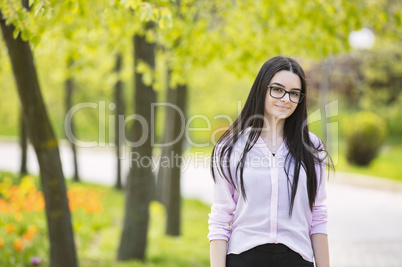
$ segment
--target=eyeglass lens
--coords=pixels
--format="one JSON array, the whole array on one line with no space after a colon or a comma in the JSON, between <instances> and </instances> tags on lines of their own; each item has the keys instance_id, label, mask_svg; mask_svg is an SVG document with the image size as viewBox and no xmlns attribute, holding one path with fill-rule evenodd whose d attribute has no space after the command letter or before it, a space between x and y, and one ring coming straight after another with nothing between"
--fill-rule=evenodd
<instances>
[{"instance_id":1,"label":"eyeglass lens","mask_svg":"<svg viewBox=\"0 0 402 267\"><path fill-rule=\"evenodd\" d=\"M281 88L277 87L270 87L270 93L272 97L279 99L285 96L286 93L288 93L290 97L290 101L294 102L295 103L299 103L299 102L301 99L301 94L298 92L291 92L293 91L288 92Z\"/></svg>"}]
</instances>

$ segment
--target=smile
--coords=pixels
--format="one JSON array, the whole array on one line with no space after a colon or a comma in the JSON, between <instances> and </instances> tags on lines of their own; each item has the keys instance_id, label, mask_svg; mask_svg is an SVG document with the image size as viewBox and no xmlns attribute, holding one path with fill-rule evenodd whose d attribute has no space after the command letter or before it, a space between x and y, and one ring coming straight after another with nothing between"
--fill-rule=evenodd
<instances>
[{"instance_id":1,"label":"smile","mask_svg":"<svg viewBox=\"0 0 402 267\"><path fill-rule=\"evenodd\" d=\"M288 107L276 105L275 106L281 109L290 109Z\"/></svg>"}]
</instances>

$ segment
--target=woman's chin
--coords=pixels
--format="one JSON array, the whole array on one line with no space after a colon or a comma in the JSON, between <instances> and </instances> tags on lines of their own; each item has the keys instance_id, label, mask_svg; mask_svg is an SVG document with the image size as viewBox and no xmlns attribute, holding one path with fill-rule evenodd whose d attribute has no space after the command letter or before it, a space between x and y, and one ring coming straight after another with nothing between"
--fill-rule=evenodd
<instances>
[{"instance_id":1,"label":"woman's chin","mask_svg":"<svg viewBox=\"0 0 402 267\"><path fill-rule=\"evenodd\" d=\"M275 117L279 119L285 119L289 117L291 115L287 112L279 112L275 114Z\"/></svg>"}]
</instances>

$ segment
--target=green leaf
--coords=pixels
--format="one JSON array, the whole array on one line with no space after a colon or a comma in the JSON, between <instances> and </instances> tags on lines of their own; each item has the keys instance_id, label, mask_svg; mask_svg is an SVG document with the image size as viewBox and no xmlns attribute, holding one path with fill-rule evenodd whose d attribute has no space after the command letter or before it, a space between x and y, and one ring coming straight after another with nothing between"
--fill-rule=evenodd
<instances>
[{"instance_id":1,"label":"green leaf","mask_svg":"<svg viewBox=\"0 0 402 267\"><path fill-rule=\"evenodd\" d=\"M141 0L122 0L121 3L123 5L134 10L136 10L141 4Z\"/></svg>"},{"instance_id":2,"label":"green leaf","mask_svg":"<svg viewBox=\"0 0 402 267\"><path fill-rule=\"evenodd\" d=\"M142 61L140 61L137 66L136 71L141 74L142 74L142 79L145 85L151 85L153 81L154 77L154 74L152 69L149 65Z\"/></svg>"},{"instance_id":3,"label":"green leaf","mask_svg":"<svg viewBox=\"0 0 402 267\"><path fill-rule=\"evenodd\" d=\"M13 38L16 39L17 38L20 31L18 28L15 28L13 32Z\"/></svg>"},{"instance_id":4,"label":"green leaf","mask_svg":"<svg viewBox=\"0 0 402 267\"><path fill-rule=\"evenodd\" d=\"M21 32L21 39L24 41L28 41L30 38L31 34L27 29L23 29Z\"/></svg>"},{"instance_id":5,"label":"green leaf","mask_svg":"<svg viewBox=\"0 0 402 267\"><path fill-rule=\"evenodd\" d=\"M37 46L40 42L40 35L35 35L30 39L30 43L34 46Z\"/></svg>"},{"instance_id":6,"label":"green leaf","mask_svg":"<svg viewBox=\"0 0 402 267\"><path fill-rule=\"evenodd\" d=\"M162 8L160 12L160 18L158 22L159 27L163 29L164 28L172 28L173 24L173 20L172 15L169 9L167 8Z\"/></svg>"},{"instance_id":7,"label":"green leaf","mask_svg":"<svg viewBox=\"0 0 402 267\"><path fill-rule=\"evenodd\" d=\"M156 20L155 14L153 9L152 6L148 3L144 2L143 1L139 10L140 12L140 20L145 22L152 21Z\"/></svg>"}]
</instances>

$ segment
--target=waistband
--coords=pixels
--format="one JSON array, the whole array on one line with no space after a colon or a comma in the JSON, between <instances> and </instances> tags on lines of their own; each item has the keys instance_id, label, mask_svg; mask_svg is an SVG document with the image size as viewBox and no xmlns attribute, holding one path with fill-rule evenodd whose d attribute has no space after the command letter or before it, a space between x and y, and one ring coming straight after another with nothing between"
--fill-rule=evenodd
<instances>
[{"instance_id":1,"label":"waistband","mask_svg":"<svg viewBox=\"0 0 402 267\"><path fill-rule=\"evenodd\" d=\"M285 253L291 251L294 251L290 249L290 248L283 244L279 243L280 244L278 244L269 243L265 244L254 247L254 249L269 252Z\"/></svg>"}]
</instances>

